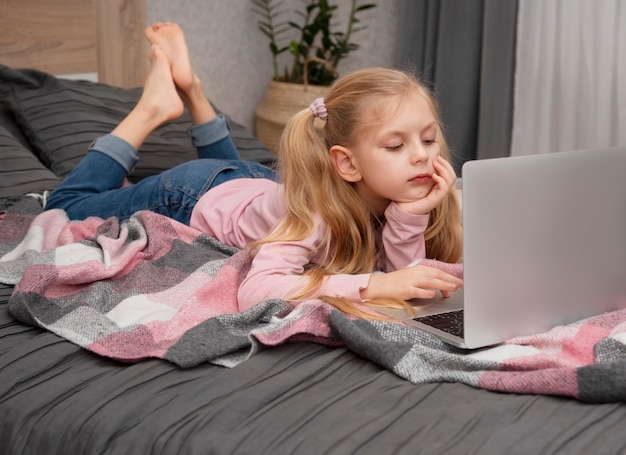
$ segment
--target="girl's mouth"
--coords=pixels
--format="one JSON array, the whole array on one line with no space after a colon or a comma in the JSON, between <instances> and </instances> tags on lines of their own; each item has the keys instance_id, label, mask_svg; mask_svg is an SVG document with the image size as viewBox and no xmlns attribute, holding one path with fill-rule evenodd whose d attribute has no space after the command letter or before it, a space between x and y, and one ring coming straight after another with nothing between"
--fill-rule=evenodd
<instances>
[{"instance_id":1,"label":"girl's mouth","mask_svg":"<svg viewBox=\"0 0 626 455\"><path fill-rule=\"evenodd\" d=\"M414 177L409 180L410 183L419 184L431 183L432 179L431 174L421 174Z\"/></svg>"}]
</instances>

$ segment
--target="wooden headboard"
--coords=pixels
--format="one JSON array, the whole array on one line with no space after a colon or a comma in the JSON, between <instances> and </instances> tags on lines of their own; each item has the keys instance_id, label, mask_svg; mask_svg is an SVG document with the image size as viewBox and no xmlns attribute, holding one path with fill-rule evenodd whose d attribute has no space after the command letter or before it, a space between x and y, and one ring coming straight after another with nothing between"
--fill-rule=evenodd
<instances>
[{"instance_id":1,"label":"wooden headboard","mask_svg":"<svg viewBox=\"0 0 626 455\"><path fill-rule=\"evenodd\" d=\"M147 70L147 47L143 32L146 25L145 0L2 0L0 4L0 63L15 68L34 68L57 75L96 73L99 82L122 87L142 86Z\"/></svg>"}]
</instances>

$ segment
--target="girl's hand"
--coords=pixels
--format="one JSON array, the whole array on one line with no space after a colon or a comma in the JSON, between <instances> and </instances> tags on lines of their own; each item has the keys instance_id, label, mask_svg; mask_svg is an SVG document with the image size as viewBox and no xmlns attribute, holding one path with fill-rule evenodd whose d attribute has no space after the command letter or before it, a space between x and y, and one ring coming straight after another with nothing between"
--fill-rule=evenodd
<instances>
[{"instance_id":1,"label":"girl's hand","mask_svg":"<svg viewBox=\"0 0 626 455\"><path fill-rule=\"evenodd\" d=\"M451 164L439 155L433 163L434 171L432 178L435 183L428 195L417 201L398 203L398 205L402 210L415 215L427 214L439 205L440 205L449 192L456 180L456 174Z\"/></svg>"},{"instance_id":2,"label":"girl's hand","mask_svg":"<svg viewBox=\"0 0 626 455\"><path fill-rule=\"evenodd\" d=\"M410 267L397 270L393 272L378 274L372 274L368 287L361 291L361 298L366 299L389 298L398 298L404 300L408 300L416 298L434 298L437 290L441 292L444 297L448 297L449 293L457 290L462 287L463 283L461 279L435 268L422 265L417 265Z\"/></svg>"}]
</instances>

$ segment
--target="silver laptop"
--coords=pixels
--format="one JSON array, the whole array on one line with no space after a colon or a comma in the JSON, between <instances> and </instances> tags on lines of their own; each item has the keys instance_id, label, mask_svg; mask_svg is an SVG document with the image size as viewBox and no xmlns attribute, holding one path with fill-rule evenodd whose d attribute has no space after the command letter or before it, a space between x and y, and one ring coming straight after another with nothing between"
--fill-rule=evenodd
<instances>
[{"instance_id":1,"label":"silver laptop","mask_svg":"<svg viewBox=\"0 0 626 455\"><path fill-rule=\"evenodd\" d=\"M402 312L386 312L410 324L433 333L450 343L463 348L472 349L493 345L517 336L544 332L555 326L570 323L593 315L626 307L626 147L588 150L519 157L501 158L466 162L462 170L464 289L446 298L411 302L418 308L415 316Z\"/></svg>"}]
</instances>

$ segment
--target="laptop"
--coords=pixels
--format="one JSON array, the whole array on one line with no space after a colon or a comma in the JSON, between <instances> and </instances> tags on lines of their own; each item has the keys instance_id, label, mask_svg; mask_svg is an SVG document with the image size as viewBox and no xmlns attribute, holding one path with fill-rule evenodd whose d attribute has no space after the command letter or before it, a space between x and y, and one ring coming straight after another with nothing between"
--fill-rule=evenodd
<instances>
[{"instance_id":1,"label":"laptop","mask_svg":"<svg viewBox=\"0 0 626 455\"><path fill-rule=\"evenodd\" d=\"M461 348L474 349L494 345L514 337L544 332L558 325L568 324L587 317L626 307L626 146L539 155L478 160L465 163L462 169L462 199L464 287L449 297L410 301L416 308L415 316L402 311L386 310L385 314L401 319L408 324L435 334L445 341Z\"/></svg>"}]
</instances>

